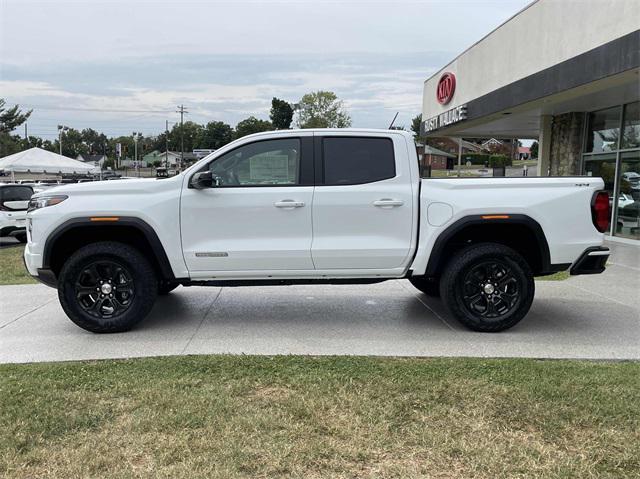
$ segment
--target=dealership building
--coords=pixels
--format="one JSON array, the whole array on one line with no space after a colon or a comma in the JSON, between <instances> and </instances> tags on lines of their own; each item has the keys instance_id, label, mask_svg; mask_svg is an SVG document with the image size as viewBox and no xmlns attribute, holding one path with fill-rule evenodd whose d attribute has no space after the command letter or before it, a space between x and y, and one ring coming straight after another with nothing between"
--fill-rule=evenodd
<instances>
[{"instance_id":1,"label":"dealership building","mask_svg":"<svg viewBox=\"0 0 640 479\"><path fill-rule=\"evenodd\" d=\"M534 139L539 142L538 175L586 175L602 177L613 201L610 236L640 241L640 0L536 0L455 58L424 82L421 131L424 137Z\"/></svg>"}]
</instances>

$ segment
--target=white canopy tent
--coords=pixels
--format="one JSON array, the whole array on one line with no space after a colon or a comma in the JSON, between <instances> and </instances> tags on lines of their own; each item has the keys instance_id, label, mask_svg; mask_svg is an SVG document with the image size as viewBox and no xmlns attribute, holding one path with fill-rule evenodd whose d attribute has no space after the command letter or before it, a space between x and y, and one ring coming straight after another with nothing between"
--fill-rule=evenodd
<instances>
[{"instance_id":1,"label":"white canopy tent","mask_svg":"<svg viewBox=\"0 0 640 479\"><path fill-rule=\"evenodd\" d=\"M70 158L36 147L10 155L0 159L0 169L9 172L45 173L50 174L83 174L95 172L99 172L99 168L74 159Z\"/></svg>"}]
</instances>

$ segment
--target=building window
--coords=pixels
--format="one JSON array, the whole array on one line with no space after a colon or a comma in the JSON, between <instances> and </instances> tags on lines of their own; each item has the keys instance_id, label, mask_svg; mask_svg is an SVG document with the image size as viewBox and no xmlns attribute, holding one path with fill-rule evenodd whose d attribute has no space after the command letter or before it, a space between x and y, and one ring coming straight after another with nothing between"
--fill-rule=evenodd
<instances>
[{"instance_id":1,"label":"building window","mask_svg":"<svg viewBox=\"0 0 640 479\"><path fill-rule=\"evenodd\" d=\"M610 234L626 238L640 240L640 101L590 113L585 143L585 153L583 157L583 170L585 175L604 178L605 188L609 194L612 210L612 217Z\"/></svg>"},{"instance_id":2,"label":"building window","mask_svg":"<svg viewBox=\"0 0 640 479\"><path fill-rule=\"evenodd\" d=\"M625 149L640 148L640 102L635 102L625 106L622 141L621 149Z\"/></svg>"},{"instance_id":3,"label":"building window","mask_svg":"<svg viewBox=\"0 0 640 479\"><path fill-rule=\"evenodd\" d=\"M621 109L620 106L594 112L589 114L589 124L586 149L585 151L589 153L597 153L613 151L617 150L620 131L620 119Z\"/></svg>"}]
</instances>

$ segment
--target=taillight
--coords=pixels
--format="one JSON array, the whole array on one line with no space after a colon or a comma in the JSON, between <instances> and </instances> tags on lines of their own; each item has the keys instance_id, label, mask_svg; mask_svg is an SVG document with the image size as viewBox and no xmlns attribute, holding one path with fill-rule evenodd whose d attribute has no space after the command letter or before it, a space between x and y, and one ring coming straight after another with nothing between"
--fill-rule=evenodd
<instances>
[{"instance_id":1,"label":"taillight","mask_svg":"<svg viewBox=\"0 0 640 479\"><path fill-rule=\"evenodd\" d=\"M599 232L603 233L609 228L610 213L609 196L606 191L599 191L594 194L591 204L591 208L593 224Z\"/></svg>"}]
</instances>

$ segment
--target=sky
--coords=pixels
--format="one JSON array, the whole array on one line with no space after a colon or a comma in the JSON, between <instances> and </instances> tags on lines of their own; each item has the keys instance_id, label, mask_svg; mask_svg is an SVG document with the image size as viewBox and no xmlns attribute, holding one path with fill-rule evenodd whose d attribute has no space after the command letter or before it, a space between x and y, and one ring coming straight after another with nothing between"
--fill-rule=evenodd
<instances>
[{"instance_id":1,"label":"sky","mask_svg":"<svg viewBox=\"0 0 640 479\"><path fill-rule=\"evenodd\" d=\"M273 96L295 103L308 91L332 90L342 99L355 127L387 128L398 111L397 125L410 127L412 117L420 113L423 81L467 48L528 4L531 0L297 0L262 1L128 0L0 0L0 97L34 111L28 122L29 134L53 140L57 135L58 123L79 129L91 127L110 136L129 135L136 130L146 135L162 133L166 122L179 122L176 105L184 104L189 113L185 119L203 123L217 119L234 125L250 115L267 120Z\"/></svg>"}]
</instances>

